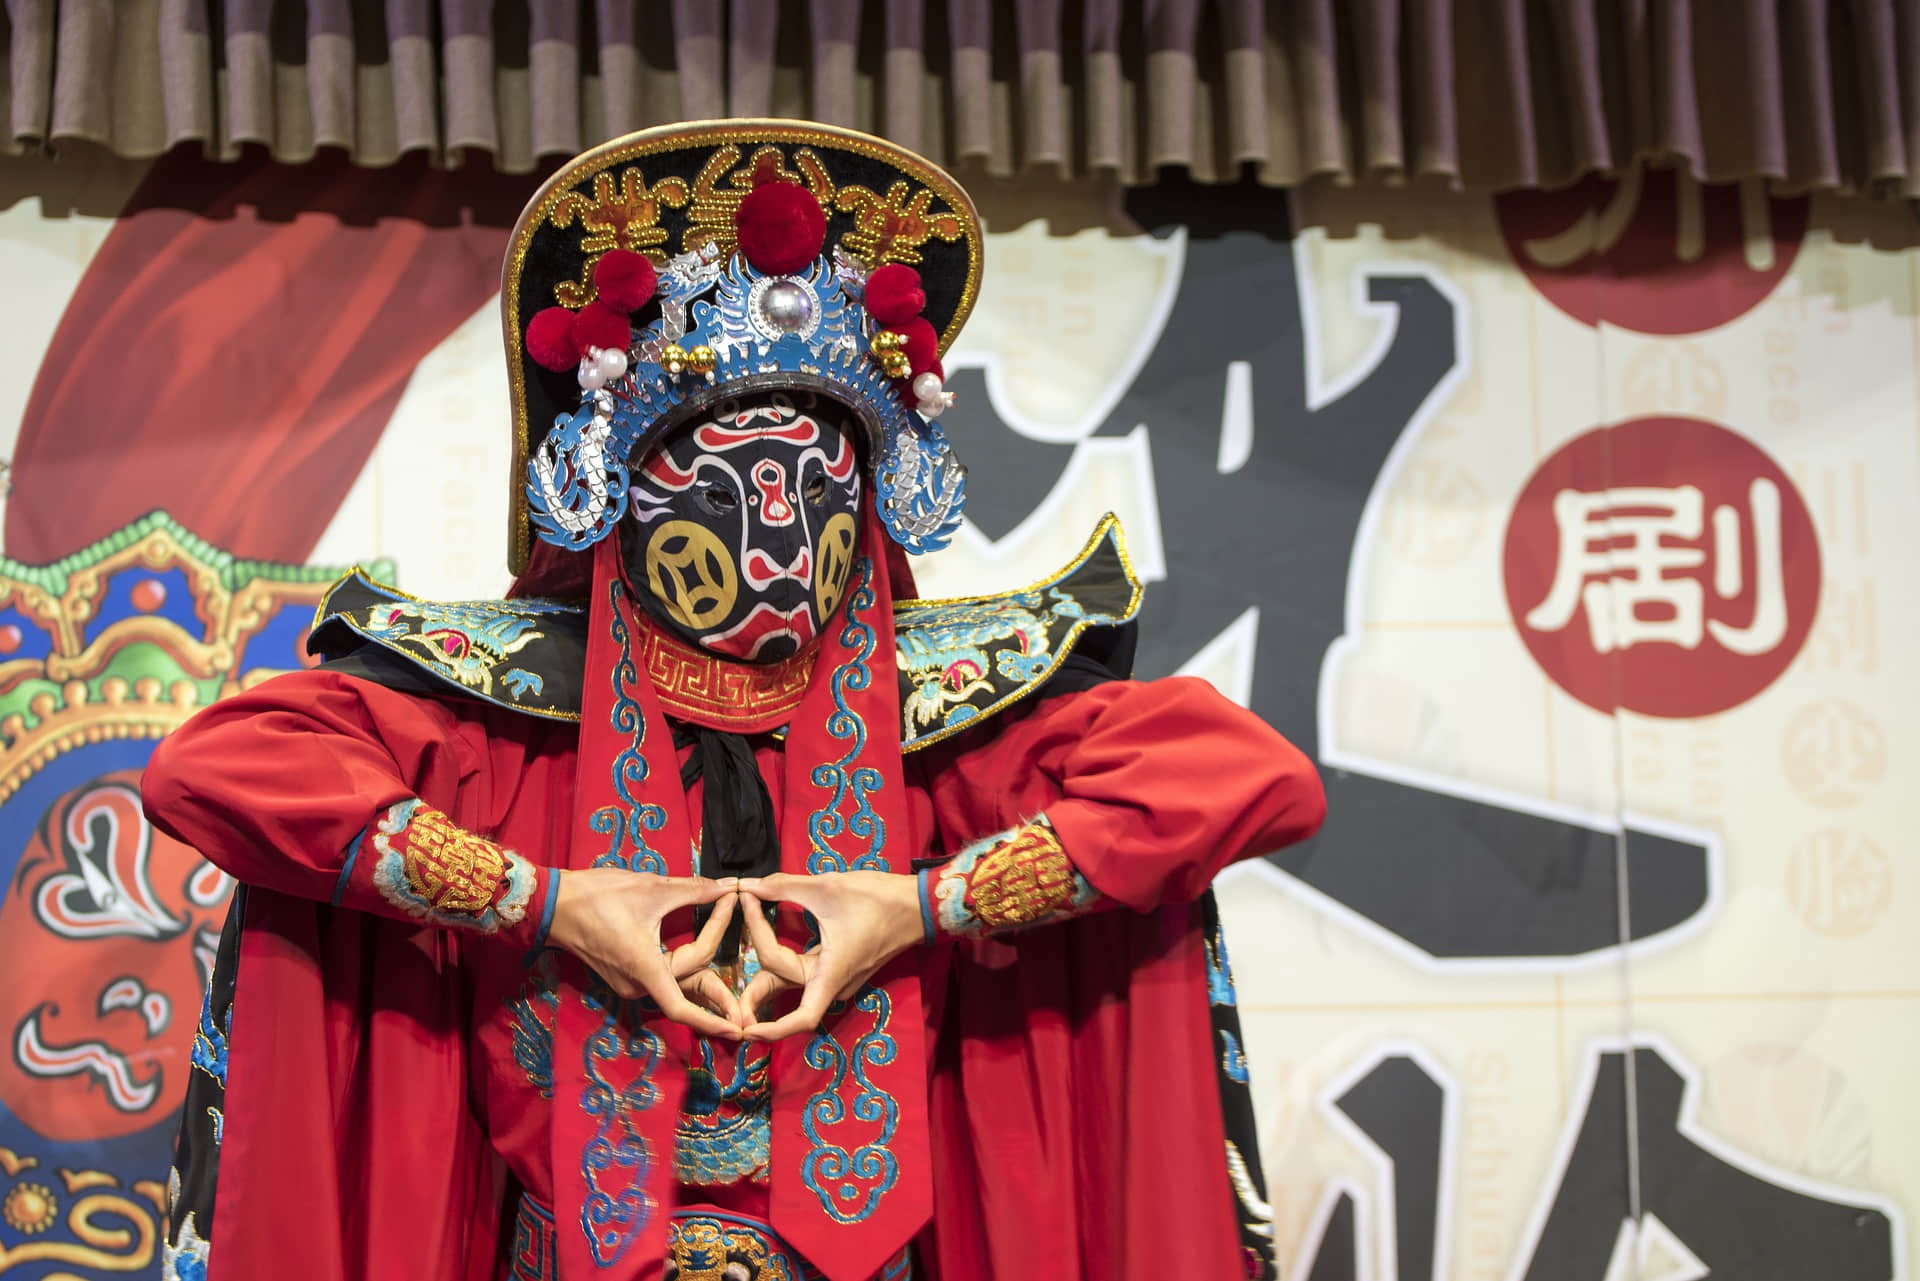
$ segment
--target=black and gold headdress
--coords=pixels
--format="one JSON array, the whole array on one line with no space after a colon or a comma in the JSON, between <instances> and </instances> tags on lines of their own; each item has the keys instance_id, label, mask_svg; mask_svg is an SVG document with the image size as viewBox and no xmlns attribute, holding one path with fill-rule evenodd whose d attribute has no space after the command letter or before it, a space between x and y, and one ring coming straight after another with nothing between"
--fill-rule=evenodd
<instances>
[{"instance_id":1,"label":"black and gold headdress","mask_svg":"<svg viewBox=\"0 0 1920 1281\"><path fill-rule=\"evenodd\" d=\"M504 271L502 308L514 415L513 497L508 559L516 572L525 564L534 535L564 548L583 548L606 536L626 509L628 465L675 424L723 399L770 387L811 389L848 405L868 433L876 502L888 533L913 553L942 547L960 522L965 477L936 420L949 403L941 360L973 306L981 275L982 228L969 199L949 175L913 154L867 134L794 121L736 120L661 127L609 142L569 162L534 196L515 228Z\"/></svg>"}]
</instances>

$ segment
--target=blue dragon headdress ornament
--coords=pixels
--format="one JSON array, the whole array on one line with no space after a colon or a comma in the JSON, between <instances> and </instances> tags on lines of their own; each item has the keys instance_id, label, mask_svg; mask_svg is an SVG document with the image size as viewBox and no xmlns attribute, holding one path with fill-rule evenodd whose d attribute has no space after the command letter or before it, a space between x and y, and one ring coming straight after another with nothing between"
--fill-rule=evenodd
<instances>
[{"instance_id":1,"label":"blue dragon headdress ornament","mask_svg":"<svg viewBox=\"0 0 1920 1281\"><path fill-rule=\"evenodd\" d=\"M981 228L972 204L951 177L913 154L875 137L813 124L747 120L674 125L611 141L565 164L534 196L515 228L504 271L502 306L515 422L514 499L508 559L516 573L525 565L534 535L561 548L584 549L612 532L626 509L629 469L677 423L743 394L771 389L810 390L848 406L865 429L874 500L890 536L914 554L943 547L961 520L965 474L937 422L950 400L940 359L975 303L981 268Z\"/></svg>"}]
</instances>

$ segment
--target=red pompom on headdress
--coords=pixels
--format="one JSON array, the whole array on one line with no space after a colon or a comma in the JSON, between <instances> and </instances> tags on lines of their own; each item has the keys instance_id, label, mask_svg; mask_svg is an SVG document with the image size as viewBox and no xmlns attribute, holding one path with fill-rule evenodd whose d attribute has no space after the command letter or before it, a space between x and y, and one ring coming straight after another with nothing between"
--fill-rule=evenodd
<instances>
[{"instance_id":1,"label":"red pompom on headdress","mask_svg":"<svg viewBox=\"0 0 1920 1281\"><path fill-rule=\"evenodd\" d=\"M632 338L628 317L602 302L586 304L573 318L571 332L577 359L585 355L589 348L625 350Z\"/></svg>"},{"instance_id":2,"label":"red pompom on headdress","mask_svg":"<svg viewBox=\"0 0 1920 1281\"><path fill-rule=\"evenodd\" d=\"M541 367L557 372L573 369L581 356L575 345L573 334L574 313L563 307L553 306L536 313L529 323L526 335L526 349L530 357Z\"/></svg>"},{"instance_id":3,"label":"red pompom on headdress","mask_svg":"<svg viewBox=\"0 0 1920 1281\"><path fill-rule=\"evenodd\" d=\"M594 267L593 278L599 301L619 311L630 313L639 309L653 298L657 285L657 274L653 264L644 254L629 250L613 249L602 255Z\"/></svg>"},{"instance_id":4,"label":"red pompom on headdress","mask_svg":"<svg viewBox=\"0 0 1920 1281\"><path fill-rule=\"evenodd\" d=\"M881 265L868 276L864 289L863 304L869 316L884 328L901 329L921 314L927 303L919 274L914 268L898 263Z\"/></svg>"},{"instance_id":5,"label":"red pompom on headdress","mask_svg":"<svg viewBox=\"0 0 1920 1281\"><path fill-rule=\"evenodd\" d=\"M938 364L938 336L931 323L923 317L916 316L898 328L904 339L903 349L908 357L911 372L916 375L934 369Z\"/></svg>"},{"instance_id":6,"label":"red pompom on headdress","mask_svg":"<svg viewBox=\"0 0 1920 1281\"><path fill-rule=\"evenodd\" d=\"M527 354L541 367L557 372L573 369L591 348L626 350L632 336L627 314L643 307L653 298L657 287L657 272L645 254L615 248L602 255L593 268L593 279L599 299L576 313L558 305L541 310L529 322L525 340Z\"/></svg>"},{"instance_id":7,"label":"red pompom on headdress","mask_svg":"<svg viewBox=\"0 0 1920 1281\"><path fill-rule=\"evenodd\" d=\"M734 216L739 250L755 270L765 275L789 275L799 272L819 256L824 244L827 216L816 199L804 188L792 183L768 182L756 187L743 198Z\"/></svg>"}]
</instances>

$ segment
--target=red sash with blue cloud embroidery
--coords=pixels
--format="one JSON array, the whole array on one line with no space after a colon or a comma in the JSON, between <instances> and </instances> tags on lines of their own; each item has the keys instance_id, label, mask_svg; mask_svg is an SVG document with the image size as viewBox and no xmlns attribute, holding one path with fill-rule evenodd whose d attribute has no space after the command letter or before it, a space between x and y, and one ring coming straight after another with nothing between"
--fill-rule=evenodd
<instances>
[{"instance_id":1,"label":"red sash with blue cloud embroidery","mask_svg":"<svg viewBox=\"0 0 1920 1281\"><path fill-rule=\"evenodd\" d=\"M774 1047L771 1219L777 1232L833 1281L861 1281L874 1276L932 1215L931 1163L925 1106L927 1076L920 983L911 952L878 974L813 1034L791 1037ZM832 620L813 680L790 726L786 747L787 784L781 828L783 870L816 874L849 870L908 871L913 858L900 752L900 714L891 591L886 570L869 554L856 558L843 610ZM886 535L869 507L862 547L883 547Z\"/></svg>"},{"instance_id":2,"label":"red sash with blue cloud embroidery","mask_svg":"<svg viewBox=\"0 0 1920 1281\"><path fill-rule=\"evenodd\" d=\"M828 1017L820 1030L781 1041L772 1058L771 1216L776 1230L831 1281L867 1281L929 1220L932 1206L922 1014L918 977L905 957ZM658 1275L665 1254L673 1188L673 1145L692 1033L654 1013L649 1002L619 1000L577 959L562 965L554 1038L554 1206L561 1273L570 1278L644 1278ZM855 560L846 599L828 627L810 683L787 734L781 868L792 873L868 869L906 871L913 857L900 755L891 594L885 570L864 554ZM682 877L691 872L692 833L669 727L638 658L640 630L614 539L597 544L569 866L618 866ZM797 946L807 943L801 913L787 912L780 927ZM869 509L862 546L879 548L886 535Z\"/></svg>"},{"instance_id":3,"label":"red sash with blue cloud embroidery","mask_svg":"<svg viewBox=\"0 0 1920 1281\"><path fill-rule=\"evenodd\" d=\"M673 1182L672 1157L676 1119L685 1085L685 1030L658 1016L645 1001L617 999L585 964L568 955L561 962L554 1029L552 1145L557 1251L562 1276L634 1278L658 1276L666 1251ZM569 864L684 876L690 873L692 839L669 728L637 660L639 634L614 539L596 545ZM685 938L665 938L671 947Z\"/></svg>"}]
</instances>

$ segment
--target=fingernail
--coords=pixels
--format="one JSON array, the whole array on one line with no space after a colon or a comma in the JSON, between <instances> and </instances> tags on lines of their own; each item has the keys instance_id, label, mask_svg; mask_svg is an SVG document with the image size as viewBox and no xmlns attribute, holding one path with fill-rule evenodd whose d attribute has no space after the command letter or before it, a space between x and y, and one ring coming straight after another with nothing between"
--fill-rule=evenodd
<instances>
[{"instance_id":1,"label":"fingernail","mask_svg":"<svg viewBox=\"0 0 1920 1281\"><path fill-rule=\"evenodd\" d=\"M718 878L716 883L721 887L730 889L737 888L740 882L740 877L728 877Z\"/></svg>"}]
</instances>

